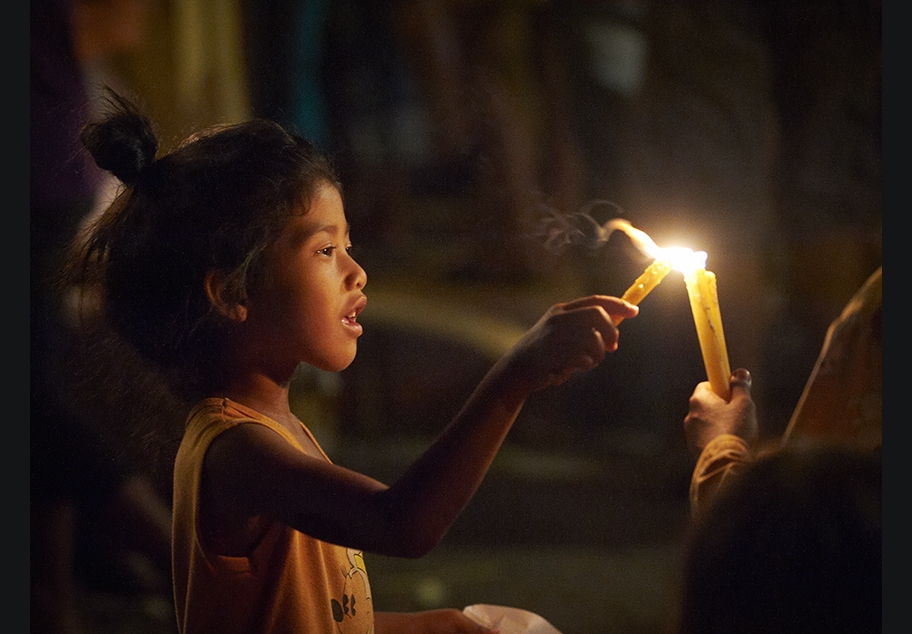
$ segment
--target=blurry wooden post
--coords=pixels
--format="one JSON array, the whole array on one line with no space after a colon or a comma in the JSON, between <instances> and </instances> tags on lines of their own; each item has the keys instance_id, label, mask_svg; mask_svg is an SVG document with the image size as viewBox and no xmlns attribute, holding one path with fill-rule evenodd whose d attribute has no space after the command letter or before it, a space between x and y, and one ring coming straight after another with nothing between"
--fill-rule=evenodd
<instances>
[{"instance_id":1,"label":"blurry wooden post","mask_svg":"<svg viewBox=\"0 0 912 634\"><path fill-rule=\"evenodd\" d=\"M186 136L187 130L210 125L242 121L250 118L251 114L243 47L244 38L240 0L183 0L179 2L150 2L148 6L147 31L141 46L123 57L120 70L125 80L142 98L144 109L160 126L159 135L163 145L162 150L170 150L169 144Z\"/></svg>"}]
</instances>

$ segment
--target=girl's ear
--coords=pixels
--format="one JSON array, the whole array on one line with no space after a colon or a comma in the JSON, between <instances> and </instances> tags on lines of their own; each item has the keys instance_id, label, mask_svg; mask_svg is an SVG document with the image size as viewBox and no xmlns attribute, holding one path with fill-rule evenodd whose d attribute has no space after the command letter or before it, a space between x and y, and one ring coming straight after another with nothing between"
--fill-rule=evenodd
<instances>
[{"instance_id":1,"label":"girl's ear","mask_svg":"<svg viewBox=\"0 0 912 634\"><path fill-rule=\"evenodd\" d=\"M204 282L206 294L213 307L224 316L233 321L242 322L247 319L247 309L245 301L236 297L227 286L228 277L223 270L213 269L206 274Z\"/></svg>"}]
</instances>

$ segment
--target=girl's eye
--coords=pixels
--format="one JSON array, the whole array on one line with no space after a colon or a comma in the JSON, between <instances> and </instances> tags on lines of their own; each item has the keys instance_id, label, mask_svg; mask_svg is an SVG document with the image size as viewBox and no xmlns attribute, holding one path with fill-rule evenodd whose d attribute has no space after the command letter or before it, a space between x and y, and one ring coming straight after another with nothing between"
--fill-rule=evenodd
<instances>
[{"instance_id":1,"label":"girl's eye","mask_svg":"<svg viewBox=\"0 0 912 634\"><path fill-rule=\"evenodd\" d=\"M335 246L328 246L319 250L318 253L327 257L332 256L336 248Z\"/></svg>"},{"instance_id":2,"label":"girl's eye","mask_svg":"<svg viewBox=\"0 0 912 634\"><path fill-rule=\"evenodd\" d=\"M350 255L354 255L357 251L357 247L356 246L352 244L348 244L345 248L346 252Z\"/></svg>"}]
</instances>

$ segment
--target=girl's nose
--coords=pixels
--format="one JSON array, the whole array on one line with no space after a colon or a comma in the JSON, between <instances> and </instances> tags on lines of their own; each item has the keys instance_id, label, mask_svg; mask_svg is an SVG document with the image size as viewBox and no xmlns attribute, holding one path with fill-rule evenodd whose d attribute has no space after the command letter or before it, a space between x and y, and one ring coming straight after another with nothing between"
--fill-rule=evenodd
<instances>
[{"instance_id":1,"label":"girl's nose","mask_svg":"<svg viewBox=\"0 0 912 634\"><path fill-rule=\"evenodd\" d=\"M362 289L366 284L367 280L367 276L366 272L355 259L349 256L351 261L352 269L350 276L350 283L352 283L355 288Z\"/></svg>"}]
</instances>

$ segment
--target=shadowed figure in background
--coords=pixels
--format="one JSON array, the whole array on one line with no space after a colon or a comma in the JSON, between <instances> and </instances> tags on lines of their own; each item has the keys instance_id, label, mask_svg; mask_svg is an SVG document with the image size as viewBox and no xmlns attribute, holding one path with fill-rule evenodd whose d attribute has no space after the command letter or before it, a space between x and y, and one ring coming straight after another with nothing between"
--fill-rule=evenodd
<instances>
[{"instance_id":1,"label":"shadowed figure in background","mask_svg":"<svg viewBox=\"0 0 912 634\"><path fill-rule=\"evenodd\" d=\"M860 634L882 632L882 463L880 450L865 451L850 447L829 445L786 449L758 459L712 501L695 520L687 541L678 634L703 634L781 632Z\"/></svg>"},{"instance_id":2,"label":"shadowed figure in background","mask_svg":"<svg viewBox=\"0 0 912 634\"><path fill-rule=\"evenodd\" d=\"M78 601L79 584L89 582L120 591L156 591L170 584L170 508L147 473L126 459L118 436L106 433L109 420L97 409L85 409L73 371L80 349L64 290L56 284L70 244L83 221L90 216L106 181L80 144L79 133L91 113L90 87L86 85L86 68L105 56L134 45L133 10L142 10L143 0L36 0L30 4L30 538L31 624L34 632L77 632L84 626L84 612ZM138 553L153 565L141 572L125 565L126 552Z\"/></svg>"},{"instance_id":3,"label":"shadowed figure in background","mask_svg":"<svg viewBox=\"0 0 912 634\"><path fill-rule=\"evenodd\" d=\"M726 632L881 632L882 621L882 269L878 267L829 328L823 349L782 438L777 443L760 442L756 408L751 397L752 376L742 368L732 373L730 402L717 397L705 381L695 388L684 425L688 446L697 463L691 479L690 495L693 523L687 549L679 634Z\"/></svg>"}]
</instances>

